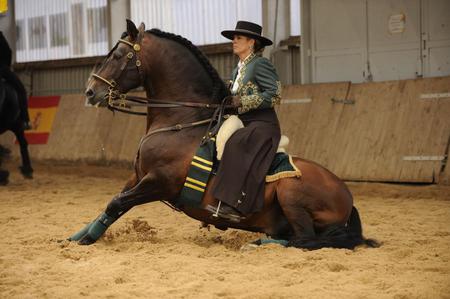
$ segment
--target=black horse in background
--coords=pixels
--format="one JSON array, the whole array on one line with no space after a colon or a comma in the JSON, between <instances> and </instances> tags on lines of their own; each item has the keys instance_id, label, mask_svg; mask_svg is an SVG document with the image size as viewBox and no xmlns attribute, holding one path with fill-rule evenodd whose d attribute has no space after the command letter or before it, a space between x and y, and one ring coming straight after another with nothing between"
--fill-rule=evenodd
<instances>
[{"instance_id":1,"label":"black horse in background","mask_svg":"<svg viewBox=\"0 0 450 299\"><path fill-rule=\"evenodd\" d=\"M9 130L14 133L20 146L20 150L22 159L22 166L20 166L20 171L25 178L31 179L33 171L28 150L28 144L25 137L23 122L20 117L20 108L18 100L17 91L0 77L0 135ZM9 172L5 170L0 170L0 184L6 185L8 181ZM5 154L2 150L2 154L0 157L0 167Z\"/></svg>"}]
</instances>

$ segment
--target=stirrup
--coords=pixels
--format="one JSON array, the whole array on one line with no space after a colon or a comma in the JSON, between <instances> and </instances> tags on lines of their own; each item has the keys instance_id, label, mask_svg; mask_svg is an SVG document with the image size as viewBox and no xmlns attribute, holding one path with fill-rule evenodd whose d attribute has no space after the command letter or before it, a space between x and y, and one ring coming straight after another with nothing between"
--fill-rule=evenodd
<instances>
[{"instance_id":1,"label":"stirrup","mask_svg":"<svg viewBox=\"0 0 450 299\"><path fill-rule=\"evenodd\" d=\"M222 202L220 201L219 200L217 208L215 212L212 216L217 218L218 216L219 218L219 212L221 205ZM209 207L213 208L212 206L208 205L207 208Z\"/></svg>"},{"instance_id":2,"label":"stirrup","mask_svg":"<svg viewBox=\"0 0 450 299\"><path fill-rule=\"evenodd\" d=\"M212 213L211 217L212 216L214 218L221 218L226 219L232 222L239 223L241 220L247 218L238 215L225 213L222 212L221 209L222 202L220 200L217 206L217 207L211 205L207 205L204 209Z\"/></svg>"}]
</instances>

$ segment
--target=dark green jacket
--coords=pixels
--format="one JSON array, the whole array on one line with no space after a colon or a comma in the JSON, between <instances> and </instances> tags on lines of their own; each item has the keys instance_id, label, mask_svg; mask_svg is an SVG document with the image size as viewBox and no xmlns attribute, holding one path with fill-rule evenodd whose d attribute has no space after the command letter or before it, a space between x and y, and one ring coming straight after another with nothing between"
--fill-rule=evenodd
<instances>
[{"instance_id":1,"label":"dark green jacket","mask_svg":"<svg viewBox=\"0 0 450 299\"><path fill-rule=\"evenodd\" d=\"M281 99L281 85L278 76L274 67L268 59L253 54L244 61L244 65L241 70L241 76L239 79L239 87L235 95L241 96L242 107L238 109L239 114L245 113L252 110L259 109L272 108L275 104L279 104ZM238 70L237 66L232 73L232 84L237 76Z\"/></svg>"}]
</instances>

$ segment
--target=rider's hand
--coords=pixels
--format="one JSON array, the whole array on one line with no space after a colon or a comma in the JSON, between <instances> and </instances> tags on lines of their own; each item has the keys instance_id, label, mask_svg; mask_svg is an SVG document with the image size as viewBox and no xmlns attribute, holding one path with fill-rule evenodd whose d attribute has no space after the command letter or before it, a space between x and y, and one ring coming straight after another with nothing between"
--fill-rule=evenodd
<instances>
[{"instance_id":1,"label":"rider's hand","mask_svg":"<svg viewBox=\"0 0 450 299\"><path fill-rule=\"evenodd\" d=\"M241 101L240 96L232 96L230 100L230 103L233 107L238 108L242 106L242 105Z\"/></svg>"}]
</instances>

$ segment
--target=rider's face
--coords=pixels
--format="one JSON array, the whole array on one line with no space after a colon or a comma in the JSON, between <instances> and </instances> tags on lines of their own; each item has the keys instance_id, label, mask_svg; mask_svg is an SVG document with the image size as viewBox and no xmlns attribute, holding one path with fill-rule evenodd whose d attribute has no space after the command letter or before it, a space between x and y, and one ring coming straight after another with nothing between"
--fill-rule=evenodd
<instances>
[{"instance_id":1,"label":"rider's face","mask_svg":"<svg viewBox=\"0 0 450 299\"><path fill-rule=\"evenodd\" d=\"M237 55L242 59L249 55L253 50L254 43L255 43L254 39L241 35L235 35L232 42L233 46L233 53Z\"/></svg>"}]
</instances>

